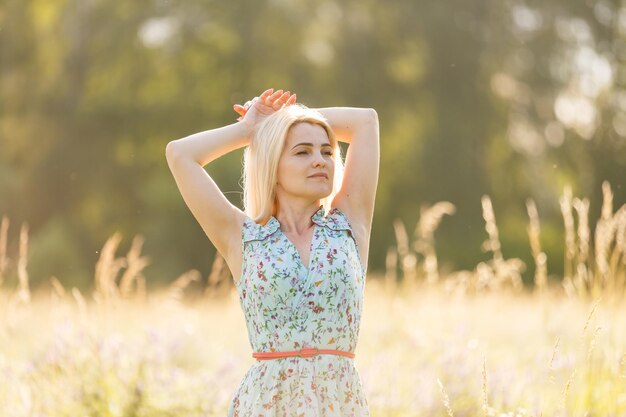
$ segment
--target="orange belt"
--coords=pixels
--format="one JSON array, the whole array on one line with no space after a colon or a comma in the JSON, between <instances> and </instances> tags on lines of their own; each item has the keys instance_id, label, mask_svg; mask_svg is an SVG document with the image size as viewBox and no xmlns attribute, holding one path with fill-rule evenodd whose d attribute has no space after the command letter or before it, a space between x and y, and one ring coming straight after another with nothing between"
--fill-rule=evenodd
<instances>
[{"instance_id":1,"label":"orange belt","mask_svg":"<svg viewBox=\"0 0 626 417\"><path fill-rule=\"evenodd\" d=\"M252 356L260 360L274 359L276 358L296 356L305 357L310 357L315 356L319 354L331 354L340 355L352 358L356 355L352 352L338 350L328 349L304 348L298 351L274 352L253 352Z\"/></svg>"}]
</instances>

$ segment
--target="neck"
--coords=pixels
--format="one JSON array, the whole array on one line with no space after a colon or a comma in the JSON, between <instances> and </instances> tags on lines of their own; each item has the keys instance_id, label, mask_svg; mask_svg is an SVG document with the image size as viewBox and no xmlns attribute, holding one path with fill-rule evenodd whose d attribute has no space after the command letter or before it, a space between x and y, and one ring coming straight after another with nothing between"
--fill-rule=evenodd
<instances>
[{"instance_id":1,"label":"neck","mask_svg":"<svg viewBox=\"0 0 626 417\"><path fill-rule=\"evenodd\" d=\"M275 215L281 226L281 230L298 234L302 234L308 230L313 225L312 218L315 213L320 209L321 204L317 202L300 205L294 205L278 206L277 214Z\"/></svg>"}]
</instances>

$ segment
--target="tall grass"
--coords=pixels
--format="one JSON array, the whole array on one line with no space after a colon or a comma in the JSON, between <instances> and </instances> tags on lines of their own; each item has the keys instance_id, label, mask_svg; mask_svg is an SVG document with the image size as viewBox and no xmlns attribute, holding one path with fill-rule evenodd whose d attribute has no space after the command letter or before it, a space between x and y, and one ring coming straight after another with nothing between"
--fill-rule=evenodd
<instances>
[{"instance_id":1,"label":"tall grass","mask_svg":"<svg viewBox=\"0 0 626 417\"><path fill-rule=\"evenodd\" d=\"M588 219L589 200L573 198L568 186L559 200L564 220L565 277L558 287L548 285L547 257L540 244L541 232L537 208L532 200L527 200L529 245L535 264L534 291L522 291L520 276L526 266L519 258L507 258L501 248L494 210L487 195L481 199L486 235L482 248L490 257L471 270L442 274L439 270L433 235L445 215L454 215L455 207L446 201L421 210L416 229L410 237L399 219L392 226L398 243L388 253L388 268L384 277L369 276L356 362L373 416L626 416L626 307L623 302L625 266L624 247L626 216L624 207L613 213L611 188L605 182L602 212L592 239ZM30 289L27 270L28 224L20 227L18 261L11 260L7 252L9 221L5 216L0 224L0 416L223 416L239 383L253 361L243 318L226 264L218 255L206 280L195 270L184 272L165 289L147 291L143 270L151 261L141 254L143 238L135 237L126 256L116 256L121 236L115 233L104 245L94 271L94 291L87 295L75 288L66 289L59 278L51 276L49 289ZM206 288L194 298L186 294L190 285L205 282Z\"/></svg>"},{"instance_id":2,"label":"tall grass","mask_svg":"<svg viewBox=\"0 0 626 417\"><path fill-rule=\"evenodd\" d=\"M602 297L609 302L620 302L626 297L626 204L614 212L612 204L613 196L609 182L604 182L602 186L603 196L601 215L596 223L594 237L590 239L589 212L589 199L573 198L570 186L566 186L559 200L564 223L564 276L560 286L566 296L592 300ZM389 250L387 256L387 279L397 280L401 277L410 287L418 280L431 284L440 282L433 235L443 216L455 213L455 206L448 202L439 202L431 207L421 208L419 218L411 240L401 219L394 219L393 226L397 244ZM522 291L521 273L527 268L520 258L505 258L502 252L495 215L489 196L483 196L481 202L487 237L480 249L491 254L491 258L477 264L473 270L454 271L443 278L445 290L452 292L476 293L480 292L509 290L515 293ZM540 293L546 291L548 284L547 254L541 250L539 217L535 201L529 198L526 203L529 220L527 229L530 249L533 257L535 270L533 291Z\"/></svg>"},{"instance_id":3,"label":"tall grass","mask_svg":"<svg viewBox=\"0 0 626 417\"><path fill-rule=\"evenodd\" d=\"M602 186L603 198L601 217L597 220L592 249L589 242L588 213L589 203L587 199L572 198L569 186L561 200L561 209L565 217L572 217L571 210L573 205L579 219L579 224L576 243L576 235L573 231L573 222L566 223L568 236L565 264L565 273L563 285L568 294L594 298L601 296L620 299L625 295L626 265L626 204L613 213L613 195L609 184L605 181ZM590 251L593 251L594 257L589 257Z\"/></svg>"}]
</instances>

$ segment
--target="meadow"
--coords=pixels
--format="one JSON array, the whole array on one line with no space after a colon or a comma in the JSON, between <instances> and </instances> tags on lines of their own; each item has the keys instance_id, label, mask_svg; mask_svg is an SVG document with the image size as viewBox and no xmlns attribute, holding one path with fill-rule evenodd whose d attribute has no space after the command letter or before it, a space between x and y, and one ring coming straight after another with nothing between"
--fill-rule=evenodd
<instances>
[{"instance_id":1,"label":"meadow","mask_svg":"<svg viewBox=\"0 0 626 417\"><path fill-rule=\"evenodd\" d=\"M454 206L444 201L422 212L414 234L408 234L400 222L393 224L398 244L389 251L387 274L367 276L364 311L355 361L373 416L626 416L626 305L624 301L626 205L613 213L611 188L605 183L602 216L591 236L585 216L588 200L573 198L566 188L561 201L565 230L565 277L557 281L548 279L545 256L539 244L540 225L533 201L528 200L529 240L535 261L535 283L531 290L520 285L521 260L505 258L501 252L495 218L488 196L482 200L487 236L484 249L492 256L473 270L439 274L433 235L443 215L454 213ZM12 261L6 255L8 219L4 218L0 228L0 417L63 416L224 416L232 396L248 367L254 363L237 294L222 259L217 257L205 291L191 291L190 284L201 279L196 270L176 278L167 289L147 291L142 269L147 260L141 256L141 238L136 238L127 256L118 257L115 253L121 238L118 234L107 240L95 269L93 294L82 294L77 288L65 289L58 278L51 276L49 288L29 289L27 268L28 228L21 226L19 259Z\"/></svg>"}]
</instances>

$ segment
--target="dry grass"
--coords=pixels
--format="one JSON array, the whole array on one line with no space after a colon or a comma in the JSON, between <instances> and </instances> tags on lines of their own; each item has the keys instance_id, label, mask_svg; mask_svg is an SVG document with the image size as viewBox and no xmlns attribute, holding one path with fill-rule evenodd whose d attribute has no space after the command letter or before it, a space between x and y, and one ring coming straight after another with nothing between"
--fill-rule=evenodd
<instances>
[{"instance_id":1,"label":"dry grass","mask_svg":"<svg viewBox=\"0 0 626 417\"><path fill-rule=\"evenodd\" d=\"M604 198L601 212L601 216L596 225L593 242L590 241L590 234L588 224L588 213L589 203L587 199L572 198L571 189L567 187L561 199L561 210L565 219L566 231L566 242L565 275L563 281L563 286L568 296L577 296L588 299L594 299L602 296L608 301L622 301L626 292L626 204L614 213L612 204L613 196L609 183L604 181L602 189ZM575 208L579 220L578 233L574 232L574 221L571 207ZM589 256L591 250L594 256Z\"/></svg>"},{"instance_id":2,"label":"dry grass","mask_svg":"<svg viewBox=\"0 0 626 417\"><path fill-rule=\"evenodd\" d=\"M486 195L482 200L487 236L482 249L491 256L471 271L459 271L443 276L438 269L433 235L445 214L452 215L455 207L445 201L423 210L411 239L399 219L393 225L398 244L388 254L388 270L384 277L369 276L356 361L373 416L565 416L576 415L613 416L626 415L626 311L624 296L626 212L624 206L613 214L610 187L605 183L602 214L591 242L588 221L588 200L573 198L568 187L560 201L565 225L565 279L560 287L548 285L545 253L541 250L539 217L533 200L527 200L529 244L536 264L534 292L522 291L520 275L526 266L517 258L507 259L502 252L492 204ZM5 416L213 416L223 416L239 382L253 361L243 318L226 264L221 257L216 257L204 291L197 299L184 297L189 284L202 281L199 271L187 271L162 291L147 292L142 271L150 260L141 255L143 239L136 236L126 256L116 256L121 237L116 233L104 245L94 273L95 292L86 297L77 288L65 289L57 277L50 277L50 290L31 294L27 273L28 225L21 225L17 263L7 256L7 232L10 222L4 217L0 226L0 284L14 283L13 291L0 286L0 415Z\"/></svg>"},{"instance_id":3,"label":"dry grass","mask_svg":"<svg viewBox=\"0 0 626 417\"><path fill-rule=\"evenodd\" d=\"M382 281L369 276L356 362L373 416L555 416L578 415L615 416L626 414L626 307L614 308L598 299L594 305L550 293L542 295L487 292L476 294L447 294L443 287L418 284L417 291L409 292L401 285L393 292L386 291ZM30 304L19 304L9 324L5 313L0 320L0 368L7 384L0 384L0 416L63 415L136 416L223 416L242 376L254 362L235 291L223 299L169 302L165 291L157 296L149 293L145 304L128 298L106 308L92 300L77 300L70 293L54 298L42 293L33 297Z\"/></svg>"},{"instance_id":4,"label":"dry grass","mask_svg":"<svg viewBox=\"0 0 626 417\"><path fill-rule=\"evenodd\" d=\"M541 294L545 292L548 284L547 255L542 251L540 241L540 225L538 213L534 200L528 199L526 203L529 220L529 225L527 229L531 250L536 267L535 270L534 279L535 291Z\"/></svg>"},{"instance_id":5,"label":"dry grass","mask_svg":"<svg viewBox=\"0 0 626 417\"><path fill-rule=\"evenodd\" d=\"M566 186L559 202L564 222L564 237L565 253L562 289L567 296L591 300L602 297L608 302L622 302L626 295L626 204L614 213L612 205L613 197L609 182L604 182L602 187L603 193L602 213L596 224L593 242L590 238L589 215L589 199L572 198L571 187ZM456 209L450 202L440 202L429 208L421 208L419 220L411 240L401 220L396 218L393 223L397 244L387 252L387 286L391 288L400 279L412 287L419 281L434 284L440 281L434 244L434 232L444 214L452 215ZM494 211L489 196L483 196L481 200L487 238L481 247L484 252L491 253L491 259L478 263L472 271L454 271L445 277L445 287L450 292L476 293L488 291L508 291L519 294L523 289L521 274L527 267L520 258L505 258L502 252ZM541 294L547 290L548 283L547 256L541 249L539 215L534 200L528 199L526 203L529 220L527 229L530 249L535 263L534 284L533 291Z\"/></svg>"}]
</instances>

